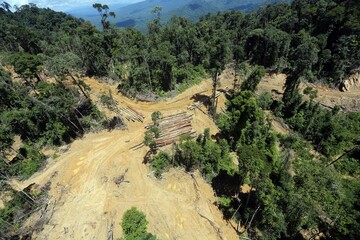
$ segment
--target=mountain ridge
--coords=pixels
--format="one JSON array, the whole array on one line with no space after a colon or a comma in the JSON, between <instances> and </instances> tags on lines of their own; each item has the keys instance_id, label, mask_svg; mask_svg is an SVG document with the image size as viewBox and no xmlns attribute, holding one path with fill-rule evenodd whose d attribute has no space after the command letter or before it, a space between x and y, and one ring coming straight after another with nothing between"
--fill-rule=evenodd
<instances>
[{"instance_id":1,"label":"mountain ridge","mask_svg":"<svg viewBox=\"0 0 360 240\"><path fill-rule=\"evenodd\" d=\"M151 21L154 17L151 13L151 10L156 6L162 6L161 18L163 24L166 22L174 15L185 17L195 21L201 17L209 13L213 14L220 11L236 11L249 12L254 11L263 6L268 4L280 2L291 2L291 0L184 0L180 1L166 0L146 0L144 1L126 5L109 5L111 11L115 12L116 16L117 17L109 19L110 22L119 27L133 27L145 32L147 29L147 22ZM66 12L76 17L80 17L90 21L98 27L101 27L100 18L95 9L94 8L92 14L90 9L86 9L86 14L78 12L70 11Z\"/></svg>"}]
</instances>

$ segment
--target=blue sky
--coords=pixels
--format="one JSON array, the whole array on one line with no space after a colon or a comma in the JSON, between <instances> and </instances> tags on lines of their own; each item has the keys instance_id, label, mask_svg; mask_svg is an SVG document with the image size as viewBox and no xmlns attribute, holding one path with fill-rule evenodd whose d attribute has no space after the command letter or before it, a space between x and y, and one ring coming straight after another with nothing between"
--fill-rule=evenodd
<instances>
[{"instance_id":1,"label":"blue sky","mask_svg":"<svg viewBox=\"0 0 360 240\"><path fill-rule=\"evenodd\" d=\"M92 0L5 0L5 3L6 2L13 6L14 5L20 6L25 4L32 3L36 4L39 7L44 7L44 8L48 7L55 10L62 11L77 7L86 6L90 6L94 3L98 2L103 4L122 3L132 3L141 1L145 1L143 0ZM1 4L2 0L0 0Z\"/></svg>"}]
</instances>

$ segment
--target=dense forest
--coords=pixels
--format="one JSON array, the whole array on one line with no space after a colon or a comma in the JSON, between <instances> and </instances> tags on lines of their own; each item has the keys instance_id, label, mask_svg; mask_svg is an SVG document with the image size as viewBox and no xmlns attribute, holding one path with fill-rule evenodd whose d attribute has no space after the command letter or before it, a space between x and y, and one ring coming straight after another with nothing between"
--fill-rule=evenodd
<instances>
[{"instance_id":1,"label":"dense forest","mask_svg":"<svg viewBox=\"0 0 360 240\"><path fill-rule=\"evenodd\" d=\"M207 130L194 141L185 138L177 145L173 157L163 151L156 155L151 165L158 177L173 164L182 166L188 171L199 170L206 180L210 182L219 197L217 204L227 219L234 219L244 227L238 232L254 239L294 239L306 236L311 239L320 236L329 239L360 239L360 218L360 183L359 179L360 169L360 114L356 112L342 112L339 106L331 110L323 108L313 100L312 90L301 93L299 87L301 81L320 82L335 88L349 75L360 70L360 3L356 0L295 0L290 4L283 3L266 6L253 13L246 14L236 11L203 16L197 23L176 15L164 25L161 21L161 6L152 10L154 17L148 24L148 33L144 34L133 28L120 29L107 21L114 15L106 5L95 4L94 8L101 16L102 30L85 21L47 9L41 9L32 4L22 6L13 12L5 1L0 8L0 157L0 178L2 187L10 176L27 178L42 166L44 157L40 151L42 146L68 143L88 131L105 127L107 122L88 96L88 87L81 79L81 75L110 78L117 82L119 91L128 96L150 100L155 97L180 92L207 76L211 76L215 93L219 76L229 63L243 82L240 89L234 89L228 99L226 113L216 114L213 99L209 110L221 131L215 142ZM265 94L258 96L254 91L266 72L287 73L283 98L276 100ZM15 229L13 225L17 205L13 202L0 211L0 233L11 234ZM265 110L284 120L292 130L291 134L284 136L272 130ZM25 144L13 159L7 159L16 134ZM239 192L239 186L245 184L252 186L248 193ZM232 164L230 153L236 153L240 165ZM8 73L10 67L19 78L14 82ZM43 76L53 76L54 82L43 81ZM309 94L311 99L304 98L302 94Z\"/></svg>"}]
</instances>

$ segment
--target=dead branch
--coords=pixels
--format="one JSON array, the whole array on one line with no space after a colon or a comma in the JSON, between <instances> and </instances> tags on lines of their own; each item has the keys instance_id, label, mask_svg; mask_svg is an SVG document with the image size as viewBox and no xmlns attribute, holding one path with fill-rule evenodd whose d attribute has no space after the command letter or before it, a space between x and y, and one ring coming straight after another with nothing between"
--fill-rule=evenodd
<instances>
[{"instance_id":1,"label":"dead branch","mask_svg":"<svg viewBox=\"0 0 360 240\"><path fill-rule=\"evenodd\" d=\"M125 180L125 176L128 171L128 168L127 168L124 173L115 178L114 179L115 184L118 186L122 183L125 182L129 183L127 182L130 182Z\"/></svg>"}]
</instances>

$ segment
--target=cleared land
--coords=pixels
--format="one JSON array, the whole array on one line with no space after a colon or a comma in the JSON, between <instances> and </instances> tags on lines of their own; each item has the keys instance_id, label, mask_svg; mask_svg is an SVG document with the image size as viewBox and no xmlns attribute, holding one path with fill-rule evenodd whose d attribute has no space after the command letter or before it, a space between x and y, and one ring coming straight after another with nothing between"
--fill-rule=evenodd
<instances>
[{"instance_id":1,"label":"cleared land","mask_svg":"<svg viewBox=\"0 0 360 240\"><path fill-rule=\"evenodd\" d=\"M101 93L111 91L119 106L130 106L145 116L143 123L138 121L126 121L128 129L109 132L92 133L72 143L68 150L59 157L51 161L45 169L24 182L13 181L13 186L18 189L22 189L32 183L42 186L51 181L50 194L48 213L51 218L42 231L33 236L37 239L106 239L109 232L112 228L114 237L122 236L120 224L123 213L133 205L145 213L149 222L149 231L155 234L161 239L205 239L238 239L235 230L222 218L222 214L214 204L216 200L212 188L196 172L194 178L180 169L174 169L164 175L162 180L156 179L147 165L143 164L143 159L148 149L146 147L132 148L143 141L145 128L151 121L151 113L155 111L161 111L164 116L185 111L193 115L192 125L194 130L200 133L208 126L214 135L218 130L209 116L197 109L191 111L186 109L193 101L192 96L199 92L210 95L211 91L211 81L207 80L172 99L158 103L136 102L115 93L115 87L100 83L93 79L84 79L92 88L91 96L95 102ZM40 214L36 214L27 221L29 226L40 218ZM120 175L124 175L124 182L116 185L115 181ZM113 114L108 111L107 115Z\"/></svg>"},{"instance_id":2,"label":"cleared land","mask_svg":"<svg viewBox=\"0 0 360 240\"><path fill-rule=\"evenodd\" d=\"M144 116L143 122L137 121L126 121L128 129L123 131L117 130L110 132L91 133L72 143L68 150L59 157L50 161L46 168L36 174L25 182L11 181L15 189L22 189L34 182L40 186L51 183L49 194L50 198L46 213L48 220L44 226L43 230L35 234L35 239L107 239L112 233L115 238L122 236L120 224L123 213L128 209L134 206L145 213L149 222L149 231L155 234L161 239L238 239L234 228L222 218L222 214L214 204L216 198L212 189L196 172L193 177L179 169L174 169L164 175L163 179L159 180L155 179L148 166L142 163L148 149L146 147L132 148L143 142L145 126L151 123L151 113L155 111L161 111L164 116L186 111L189 115L193 113L192 126L196 132L201 133L206 128L210 128L211 134L215 134L218 130L210 117L204 113L205 109L204 104L200 104L201 109L187 110L194 101L194 95L202 103L206 102L211 93L211 80L208 79L173 98L166 101L152 103L148 102L136 102L116 93L116 86L107 85L87 77L84 81L92 87L91 96L96 102L101 94L110 90L119 107L131 107ZM265 79L259 86L260 91L282 90L285 76L277 75ZM221 77L221 88L232 85L233 77L229 69ZM26 222L29 227L40 219L41 213L36 213ZM224 108L225 97L223 93L219 97L218 111ZM116 185L116 180L123 175L125 181ZM115 114L108 111L107 116Z\"/></svg>"}]
</instances>

